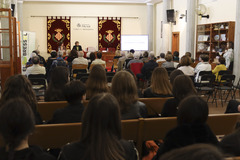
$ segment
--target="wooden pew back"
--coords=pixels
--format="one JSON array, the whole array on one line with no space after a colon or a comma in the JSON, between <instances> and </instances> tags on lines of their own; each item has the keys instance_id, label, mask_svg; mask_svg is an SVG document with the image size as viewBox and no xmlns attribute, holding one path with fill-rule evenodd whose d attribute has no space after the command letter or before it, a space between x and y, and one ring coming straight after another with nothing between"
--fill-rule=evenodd
<instances>
[{"instance_id":1,"label":"wooden pew back","mask_svg":"<svg viewBox=\"0 0 240 160\"><path fill-rule=\"evenodd\" d=\"M38 102L38 108L37 106L38 111L40 114L43 120L43 121L47 121L51 119L54 113L57 109L63 108L67 106L67 102L65 101L58 101L54 102Z\"/></svg>"},{"instance_id":2,"label":"wooden pew back","mask_svg":"<svg viewBox=\"0 0 240 160\"><path fill-rule=\"evenodd\" d=\"M146 106L148 111L148 115L151 116L155 116L161 114L163 107L165 103L168 99L172 99L170 98L139 98L139 101L143 102Z\"/></svg>"}]
</instances>

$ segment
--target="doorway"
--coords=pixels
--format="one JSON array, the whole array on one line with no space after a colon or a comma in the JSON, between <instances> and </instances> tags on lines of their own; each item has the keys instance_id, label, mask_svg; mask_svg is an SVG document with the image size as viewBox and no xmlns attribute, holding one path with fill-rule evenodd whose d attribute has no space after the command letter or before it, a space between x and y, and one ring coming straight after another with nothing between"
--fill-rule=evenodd
<instances>
[{"instance_id":1,"label":"doorway","mask_svg":"<svg viewBox=\"0 0 240 160\"><path fill-rule=\"evenodd\" d=\"M172 54L174 51L178 51L179 53L179 45L180 41L179 43L180 37L180 33L178 32L173 32L172 35Z\"/></svg>"}]
</instances>

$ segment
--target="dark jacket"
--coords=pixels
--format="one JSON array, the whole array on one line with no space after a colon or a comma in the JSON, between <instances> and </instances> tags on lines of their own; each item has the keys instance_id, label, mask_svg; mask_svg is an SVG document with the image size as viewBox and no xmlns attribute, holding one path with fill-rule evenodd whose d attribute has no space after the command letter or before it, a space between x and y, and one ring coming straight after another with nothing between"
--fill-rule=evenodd
<instances>
[{"instance_id":1,"label":"dark jacket","mask_svg":"<svg viewBox=\"0 0 240 160\"><path fill-rule=\"evenodd\" d=\"M44 58L45 57L41 57L43 56L38 55L40 62L41 65L42 63L44 66L45 68L47 64Z\"/></svg>"},{"instance_id":2,"label":"dark jacket","mask_svg":"<svg viewBox=\"0 0 240 160\"><path fill-rule=\"evenodd\" d=\"M137 102L131 105L129 109L126 113L122 113L121 118L123 120L131 119L146 118L148 117L148 114L147 109L145 104L139 101L137 101Z\"/></svg>"},{"instance_id":3,"label":"dark jacket","mask_svg":"<svg viewBox=\"0 0 240 160\"><path fill-rule=\"evenodd\" d=\"M153 71L157 66L158 68L158 63L157 63L153 60L148 61L150 62L145 63L141 70L141 74L142 73L144 78L149 79L150 79Z\"/></svg>"},{"instance_id":4,"label":"dark jacket","mask_svg":"<svg viewBox=\"0 0 240 160\"><path fill-rule=\"evenodd\" d=\"M79 160L83 159L85 151L86 151L86 147L83 143L79 142L75 142L75 143L70 144L63 147L62 152L61 152L59 160ZM137 158L136 156L136 152L132 143L129 142L124 140L120 140L120 144L121 143L123 148L125 151L125 160L136 160Z\"/></svg>"},{"instance_id":5,"label":"dark jacket","mask_svg":"<svg viewBox=\"0 0 240 160\"><path fill-rule=\"evenodd\" d=\"M152 88L151 87L147 88L144 92L144 96L143 94L144 98L152 98L159 97L160 98L173 97L173 95L166 95L154 93L152 92Z\"/></svg>"},{"instance_id":6,"label":"dark jacket","mask_svg":"<svg viewBox=\"0 0 240 160\"><path fill-rule=\"evenodd\" d=\"M76 46L75 44L72 49L72 50L81 51L82 51L82 49L81 45Z\"/></svg>"},{"instance_id":7,"label":"dark jacket","mask_svg":"<svg viewBox=\"0 0 240 160\"><path fill-rule=\"evenodd\" d=\"M157 157L159 157L165 153L171 151L171 150L183 147L194 144L200 143L204 143L211 144L217 146L219 145L219 143L216 137L208 126L207 124L196 124L192 125L188 124L182 124L184 125L180 125L173 129L168 132L164 139L164 142L160 147L157 154Z\"/></svg>"},{"instance_id":8,"label":"dark jacket","mask_svg":"<svg viewBox=\"0 0 240 160\"><path fill-rule=\"evenodd\" d=\"M174 99L168 99L165 103L162 110L161 115L163 117L176 117L177 115L177 110L178 110L177 108L180 102L177 98L172 98Z\"/></svg>"},{"instance_id":9,"label":"dark jacket","mask_svg":"<svg viewBox=\"0 0 240 160\"><path fill-rule=\"evenodd\" d=\"M238 109L238 105L240 105L240 102L239 102L235 100L230 100L227 106L225 113L239 113Z\"/></svg>"},{"instance_id":10,"label":"dark jacket","mask_svg":"<svg viewBox=\"0 0 240 160\"><path fill-rule=\"evenodd\" d=\"M65 97L63 93L63 88L58 88L60 89L54 89L50 90L52 89L47 89L45 93L45 97L44 99L46 102L55 101L65 101Z\"/></svg>"},{"instance_id":11,"label":"dark jacket","mask_svg":"<svg viewBox=\"0 0 240 160\"><path fill-rule=\"evenodd\" d=\"M222 150L225 154L227 154L231 156L240 156L240 129L237 130L237 131L231 134L224 137L223 138L221 142L220 141L220 146Z\"/></svg>"},{"instance_id":12,"label":"dark jacket","mask_svg":"<svg viewBox=\"0 0 240 160\"><path fill-rule=\"evenodd\" d=\"M67 107L56 110L52 118L49 122L50 123L72 123L81 122L82 116L83 110L84 112L84 107L82 103L78 103L74 104L69 104Z\"/></svg>"},{"instance_id":13,"label":"dark jacket","mask_svg":"<svg viewBox=\"0 0 240 160\"><path fill-rule=\"evenodd\" d=\"M14 160L54 160L57 159L43 151L42 149L36 146L29 146L31 147L18 151L17 150L14 154ZM0 159L3 160L8 160L8 152L4 151L6 150L5 148L1 148L0 151Z\"/></svg>"}]
</instances>

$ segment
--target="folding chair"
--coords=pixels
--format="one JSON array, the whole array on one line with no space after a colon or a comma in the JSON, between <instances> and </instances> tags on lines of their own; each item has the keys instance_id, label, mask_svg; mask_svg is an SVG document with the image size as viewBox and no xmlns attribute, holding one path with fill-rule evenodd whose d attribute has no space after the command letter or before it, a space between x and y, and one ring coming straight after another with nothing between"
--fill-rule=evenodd
<instances>
[{"instance_id":1,"label":"folding chair","mask_svg":"<svg viewBox=\"0 0 240 160\"><path fill-rule=\"evenodd\" d=\"M115 72L106 72L106 76L114 76L115 74Z\"/></svg>"},{"instance_id":2,"label":"folding chair","mask_svg":"<svg viewBox=\"0 0 240 160\"><path fill-rule=\"evenodd\" d=\"M141 73L141 70L143 66L143 63L131 63L130 66L131 71L135 74L135 76L140 73Z\"/></svg>"},{"instance_id":3,"label":"folding chair","mask_svg":"<svg viewBox=\"0 0 240 160\"><path fill-rule=\"evenodd\" d=\"M207 99L207 103L209 99L212 94L212 97L214 97L213 94L215 90L215 86L214 83L215 79L215 75L211 74L204 74L206 75L202 75L199 83L198 84L197 88L196 86L197 91L201 93L204 92L207 94L209 94ZM216 104L217 106L217 101Z\"/></svg>"},{"instance_id":4,"label":"folding chair","mask_svg":"<svg viewBox=\"0 0 240 160\"><path fill-rule=\"evenodd\" d=\"M82 76L83 77L88 77L89 75L89 73L78 73L76 77L76 80L80 80Z\"/></svg>"},{"instance_id":5,"label":"folding chair","mask_svg":"<svg viewBox=\"0 0 240 160\"><path fill-rule=\"evenodd\" d=\"M219 96L221 99L221 103L223 108L223 96L222 91L223 91L226 92L224 91L228 92L226 97L225 102L226 102L229 95L231 92L231 96L233 100L233 93L232 93L234 90L233 86L235 78L235 75L222 75L221 79L220 80L215 88L216 89L215 94L213 101L216 100L216 96L217 92L219 92Z\"/></svg>"},{"instance_id":6,"label":"folding chair","mask_svg":"<svg viewBox=\"0 0 240 160\"><path fill-rule=\"evenodd\" d=\"M82 73L87 73L87 69L88 65L80 64L73 64L72 67L72 74L73 78L76 78L77 74Z\"/></svg>"},{"instance_id":7,"label":"folding chair","mask_svg":"<svg viewBox=\"0 0 240 160\"><path fill-rule=\"evenodd\" d=\"M232 73L232 71L228 70L222 70L220 71L219 72L217 78L218 79L223 75L231 75Z\"/></svg>"},{"instance_id":8,"label":"folding chair","mask_svg":"<svg viewBox=\"0 0 240 160\"><path fill-rule=\"evenodd\" d=\"M28 78L32 85L32 87L36 94L36 97L44 96L45 94L46 86L46 82L45 75L41 74L36 74L38 75L29 75Z\"/></svg>"},{"instance_id":9,"label":"folding chair","mask_svg":"<svg viewBox=\"0 0 240 160\"><path fill-rule=\"evenodd\" d=\"M168 76L170 76L171 72L175 70L177 68L171 67L170 68L166 68L167 72L168 72Z\"/></svg>"}]
</instances>

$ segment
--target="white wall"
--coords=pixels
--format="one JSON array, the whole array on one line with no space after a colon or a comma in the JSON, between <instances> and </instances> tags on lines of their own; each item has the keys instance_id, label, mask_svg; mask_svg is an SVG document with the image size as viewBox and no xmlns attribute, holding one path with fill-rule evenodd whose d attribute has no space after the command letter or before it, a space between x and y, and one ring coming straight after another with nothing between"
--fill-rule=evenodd
<instances>
[{"instance_id":1,"label":"white wall","mask_svg":"<svg viewBox=\"0 0 240 160\"><path fill-rule=\"evenodd\" d=\"M199 0L199 4L204 4L207 8L207 12L210 16L209 20L205 18L200 19L198 16L197 20L197 24L202 24L220 22L231 21L235 21L236 17L236 4L237 0ZM180 52L180 56L181 56L185 53L186 49L186 24L185 19L179 19L179 15L181 14L185 14L185 10L187 10L187 0L172 0L172 7L175 11L179 11L178 12L176 19L177 22L176 25L173 25L172 30L174 32L180 32L180 46L179 50ZM157 56L161 51L162 45L162 40L160 37L161 25L162 17L162 3L160 3L154 6L156 6L156 41L156 50ZM171 50L171 48L168 49Z\"/></svg>"},{"instance_id":2,"label":"white wall","mask_svg":"<svg viewBox=\"0 0 240 160\"><path fill-rule=\"evenodd\" d=\"M40 52L44 57L48 57L47 50L47 23L46 17L30 17L33 16L93 16L124 17L138 17L138 19L134 19L122 18L122 34L147 34L147 6L142 4L105 4L83 3L59 3L43 2L45 3L37 2L24 2L23 7L23 30L26 31L36 32L36 47L40 46L39 47ZM71 44L74 45L75 40L79 40L83 48L84 49L90 46L93 47L98 47L98 40L97 18L80 18L72 17L71 32ZM92 30L76 30L76 25L78 23L91 25Z\"/></svg>"}]
</instances>

